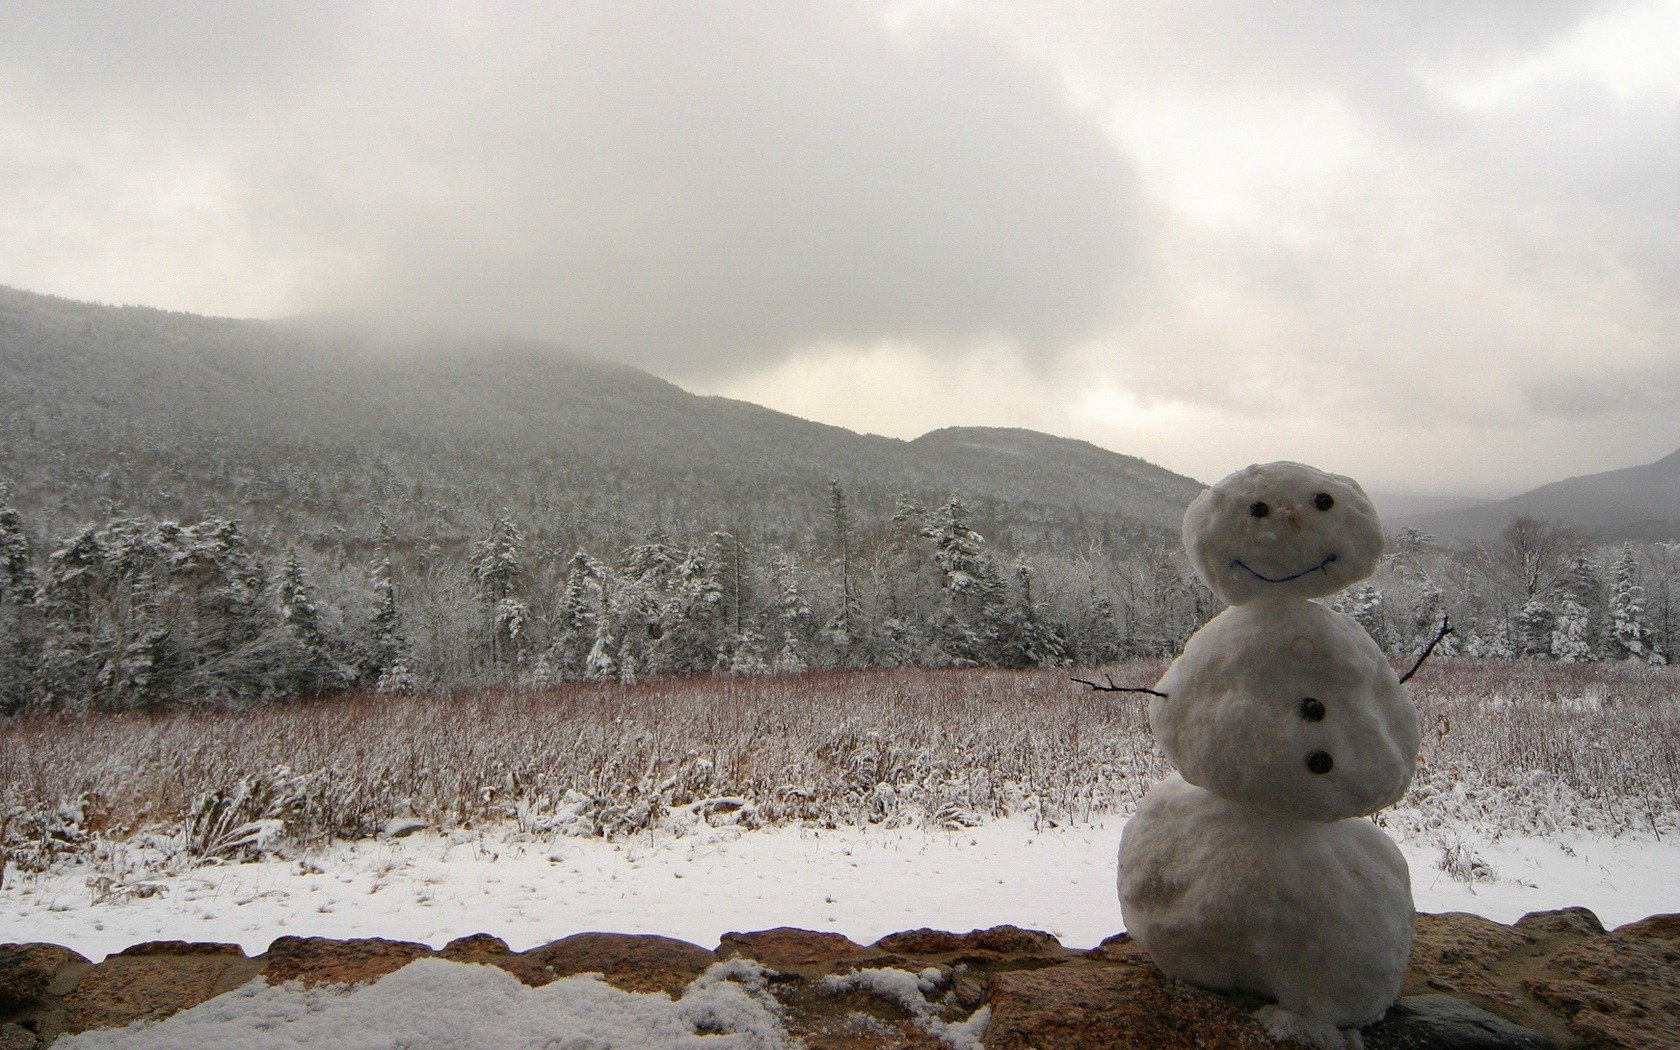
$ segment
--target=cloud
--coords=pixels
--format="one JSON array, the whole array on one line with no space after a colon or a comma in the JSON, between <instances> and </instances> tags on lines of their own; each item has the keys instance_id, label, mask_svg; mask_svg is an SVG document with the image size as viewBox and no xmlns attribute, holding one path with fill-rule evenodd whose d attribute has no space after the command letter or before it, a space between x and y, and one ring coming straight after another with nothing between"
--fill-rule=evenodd
<instances>
[{"instance_id":1,"label":"cloud","mask_svg":"<svg viewBox=\"0 0 1680 1050\"><path fill-rule=\"evenodd\" d=\"M906 434L954 422L1025 425L1092 438L1205 477L1222 474L1242 451L1355 464L1405 460L1394 476L1553 476L1561 460L1520 450L1556 442L1591 470L1638 461L1680 440L1671 418L1680 385L1680 9L1666 0L1479 0L1351 5L1330 0L1178 0L1139 4L902 0L847 3L301 4L37 4L9 7L0 67L0 281L66 294L243 315L343 309L418 328L497 329L554 339L686 382L835 422ZM1124 424L1079 409L1094 389L1124 409Z\"/></svg>"},{"instance_id":2,"label":"cloud","mask_svg":"<svg viewBox=\"0 0 1680 1050\"><path fill-rule=\"evenodd\" d=\"M1059 348L1110 323L1144 244L1132 172L1111 141L1063 99L1050 76L987 35L939 22L894 29L871 6L612 3L555 6L412 4L359 10L277 6L247 20L193 5L152 13L79 53L77 25L37 26L3 60L28 74L12 106L26 112L72 81L83 106L113 109L126 134L151 138L216 169L225 211L245 222L256 251L289 259L293 281L281 305L304 309L362 309L424 325L500 328L541 335L680 375L733 370L814 340L906 339L937 347L1001 338L1025 348Z\"/></svg>"}]
</instances>

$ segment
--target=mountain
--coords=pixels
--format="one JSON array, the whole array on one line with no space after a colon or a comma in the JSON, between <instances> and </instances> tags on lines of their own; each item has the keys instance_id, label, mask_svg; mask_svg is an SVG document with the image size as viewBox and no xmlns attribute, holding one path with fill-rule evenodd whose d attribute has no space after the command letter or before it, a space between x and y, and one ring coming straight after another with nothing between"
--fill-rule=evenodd
<instances>
[{"instance_id":1,"label":"mountain","mask_svg":"<svg viewBox=\"0 0 1680 1050\"><path fill-rule=\"evenodd\" d=\"M1082 442L1021 430L952 427L907 442L819 424L740 401L695 395L648 373L550 345L507 338L383 338L324 322L239 320L84 303L0 287L0 476L36 530L52 536L119 512L187 520L217 514L238 517L289 542L367 538L381 520L400 535L447 545L477 534L487 516L506 506L538 539L561 548L629 542L656 526L679 536L725 527L785 545L823 538L829 478L841 481L859 528L884 527L900 494L931 506L955 492L969 502L977 527L994 543L1026 549L1171 536L1200 482Z\"/></svg>"},{"instance_id":2,"label":"mountain","mask_svg":"<svg viewBox=\"0 0 1680 1050\"><path fill-rule=\"evenodd\" d=\"M1496 533L1517 516L1552 519L1576 525L1601 542L1680 540L1680 449L1653 463L1564 479L1501 501L1398 519L1394 524L1410 525L1446 538L1475 538Z\"/></svg>"}]
</instances>

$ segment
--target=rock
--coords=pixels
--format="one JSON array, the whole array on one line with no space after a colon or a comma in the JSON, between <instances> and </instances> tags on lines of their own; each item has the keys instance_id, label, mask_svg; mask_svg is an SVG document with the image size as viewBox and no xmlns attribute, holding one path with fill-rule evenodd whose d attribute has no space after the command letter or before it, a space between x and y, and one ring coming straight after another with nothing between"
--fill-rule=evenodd
<instances>
[{"instance_id":1,"label":"rock","mask_svg":"<svg viewBox=\"0 0 1680 1050\"><path fill-rule=\"evenodd\" d=\"M1507 959L1531 952L1539 942L1535 936L1478 916L1462 913L1446 913L1437 915L1419 914L1407 973L1402 983L1402 996L1439 992L1451 995L1530 1027L1539 1027L1525 1018L1534 1004L1507 976Z\"/></svg>"},{"instance_id":2,"label":"rock","mask_svg":"<svg viewBox=\"0 0 1680 1050\"><path fill-rule=\"evenodd\" d=\"M1524 981L1525 988L1538 1001L1564 1014L1569 1031L1594 1046L1629 1047L1680 1046L1680 939L1676 935L1680 916L1659 916L1619 928L1616 932L1584 938L1555 952L1541 973Z\"/></svg>"},{"instance_id":3,"label":"rock","mask_svg":"<svg viewBox=\"0 0 1680 1050\"><path fill-rule=\"evenodd\" d=\"M1549 933L1571 933L1588 936L1595 936L1607 932L1594 912L1584 907L1569 907L1562 909L1528 913L1517 920L1514 926L1517 930L1533 935L1541 935Z\"/></svg>"},{"instance_id":4,"label":"rock","mask_svg":"<svg viewBox=\"0 0 1680 1050\"><path fill-rule=\"evenodd\" d=\"M40 1041L34 1033L19 1025L11 1023L0 1025L0 1050L33 1050L40 1045Z\"/></svg>"},{"instance_id":5,"label":"rock","mask_svg":"<svg viewBox=\"0 0 1680 1050\"><path fill-rule=\"evenodd\" d=\"M527 986L537 987L552 981L555 975L537 963L509 949L505 941L488 933L479 933L458 938L450 942L438 953L438 957L453 961L497 966L512 974Z\"/></svg>"},{"instance_id":6,"label":"rock","mask_svg":"<svg viewBox=\"0 0 1680 1050\"><path fill-rule=\"evenodd\" d=\"M246 981L257 969L235 945L195 945L167 942L152 942L111 957L87 971L63 1002L62 1032L70 1033L125 1026L136 1021L160 1019L205 1001Z\"/></svg>"},{"instance_id":7,"label":"rock","mask_svg":"<svg viewBox=\"0 0 1680 1050\"><path fill-rule=\"evenodd\" d=\"M38 944L0 946L0 1050L38 1050L61 1034L163 1017L238 986L260 972L270 983L349 984L377 979L419 957L499 966L533 987L573 973L599 972L621 990L677 994L720 955L752 957L781 974L773 986L791 1034L814 1046L858 1050L939 1046L937 1025L966 1020L983 1004L992 1010L984 1041L989 1048L1161 1047L1256 1048L1277 1046L1252 1015L1260 999L1215 994L1164 976L1139 943L1120 933L1087 952L1071 952L1049 934L1007 926L961 934L925 929L890 935L868 948L832 933L784 928L726 935L717 953L670 937L582 933L518 954L489 933L457 938L436 954L425 945L390 940L281 937L258 959L247 959L235 945L161 941L137 945L94 965L64 947ZM1543 1047L1680 1047L1680 915L1654 916L1607 933L1585 909L1530 914L1512 927L1461 914L1421 916L1403 999L1363 1035L1370 1050L1538 1050ZM867 982L827 982L825 977L865 967L888 967L916 974L935 968L942 979L923 990L929 1009Z\"/></svg>"},{"instance_id":8,"label":"rock","mask_svg":"<svg viewBox=\"0 0 1680 1050\"><path fill-rule=\"evenodd\" d=\"M581 973L600 972L614 987L633 992L663 991L675 997L695 977L718 958L713 953L688 942L662 936L603 933L580 933L527 951L521 956L557 977Z\"/></svg>"},{"instance_id":9,"label":"rock","mask_svg":"<svg viewBox=\"0 0 1680 1050\"><path fill-rule=\"evenodd\" d=\"M772 970L789 973L827 972L834 963L847 960L860 960L878 954L837 933L812 931L787 927L780 927L775 929L749 933L730 932L723 935L717 955L724 958L742 956L756 960Z\"/></svg>"},{"instance_id":10,"label":"rock","mask_svg":"<svg viewBox=\"0 0 1680 1050\"><path fill-rule=\"evenodd\" d=\"M1680 1046L1680 916L1655 916L1608 933L1588 909L1571 908L1528 914L1511 927L1463 914L1421 915L1403 995L1444 992L1553 1039L1557 1044L1617 1047Z\"/></svg>"},{"instance_id":11,"label":"rock","mask_svg":"<svg viewBox=\"0 0 1680 1050\"><path fill-rule=\"evenodd\" d=\"M131 946L115 954L112 958L130 958L160 955L197 956L233 956L244 959L244 952L238 944L215 942L188 942L175 940L145 942Z\"/></svg>"},{"instance_id":12,"label":"rock","mask_svg":"<svg viewBox=\"0 0 1680 1050\"><path fill-rule=\"evenodd\" d=\"M1555 1050L1559 1044L1549 1036L1521 1026L1451 996L1435 993L1401 998L1380 1022L1361 1030L1366 1050Z\"/></svg>"},{"instance_id":13,"label":"rock","mask_svg":"<svg viewBox=\"0 0 1680 1050\"><path fill-rule=\"evenodd\" d=\"M1614 931L1616 935L1664 940L1680 940L1680 913L1656 915L1623 925Z\"/></svg>"},{"instance_id":14,"label":"rock","mask_svg":"<svg viewBox=\"0 0 1680 1050\"><path fill-rule=\"evenodd\" d=\"M1248 1010L1228 999L1165 976L1144 957L1118 962L1075 961L1049 967L1000 973L993 978L986 998L993 1012L984 1037L987 1050L1046 1048L1077 1050L1120 1047L1146 1047L1159 1050L1263 1050L1292 1045L1272 1041Z\"/></svg>"},{"instance_id":15,"label":"rock","mask_svg":"<svg viewBox=\"0 0 1680 1050\"><path fill-rule=\"evenodd\" d=\"M1064 959L1073 955L1052 935L1043 931L1027 930L1009 924L962 934L925 928L887 935L875 943L875 949L896 955L950 957L949 962L976 964L1023 958L1044 959Z\"/></svg>"},{"instance_id":16,"label":"rock","mask_svg":"<svg viewBox=\"0 0 1680 1050\"><path fill-rule=\"evenodd\" d=\"M263 976L270 985L296 980L311 986L325 984L347 985L372 981L404 966L415 959L432 956L433 950L424 944L375 938L336 940L327 938L284 936L275 940L261 959Z\"/></svg>"},{"instance_id":17,"label":"rock","mask_svg":"<svg viewBox=\"0 0 1680 1050\"><path fill-rule=\"evenodd\" d=\"M47 943L0 944L0 1015L5 1015L45 1002L55 980L66 967L91 965L86 958L68 948Z\"/></svg>"},{"instance_id":18,"label":"rock","mask_svg":"<svg viewBox=\"0 0 1680 1050\"><path fill-rule=\"evenodd\" d=\"M396 817L384 822L379 832L380 837L391 839L397 839L406 837L428 828L428 822L411 817Z\"/></svg>"}]
</instances>

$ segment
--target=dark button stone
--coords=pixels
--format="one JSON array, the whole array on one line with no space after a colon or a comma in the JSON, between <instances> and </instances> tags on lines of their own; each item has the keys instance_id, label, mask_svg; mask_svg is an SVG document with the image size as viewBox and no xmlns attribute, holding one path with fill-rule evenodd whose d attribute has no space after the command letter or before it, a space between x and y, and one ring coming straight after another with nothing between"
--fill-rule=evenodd
<instances>
[{"instance_id":1,"label":"dark button stone","mask_svg":"<svg viewBox=\"0 0 1680 1050\"><path fill-rule=\"evenodd\" d=\"M1314 698L1309 697L1302 700L1299 708L1301 716L1306 720L1314 722L1321 721L1325 716L1325 708L1322 702Z\"/></svg>"},{"instance_id":2,"label":"dark button stone","mask_svg":"<svg viewBox=\"0 0 1680 1050\"><path fill-rule=\"evenodd\" d=\"M1320 493L1314 496L1314 505L1321 511L1328 511L1333 507L1335 502L1332 496L1327 493Z\"/></svg>"},{"instance_id":3,"label":"dark button stone","mask_svg":"<svg viewBox=\"0 0 1680 1050\"><path fill-rule=\"evenodd\" d=\"M1249 511L1252 516L1259 518L1267 516L1270 510L1269 506L1265 502L1257 501L1250 505Z\"/></svg>"},{"instance_id":4,"label":"dark button stone","mask_svg":"<svg viewBox=\"0 0 1680 1050\"><path fill-rule=\"evenodd\" d=\"M1312 773L1321 775L1329 772L1333 766L1332 756L1327 751L1320 750L1312 752L1307 758L1306 765Z\"/></svg>"}]
</instances>

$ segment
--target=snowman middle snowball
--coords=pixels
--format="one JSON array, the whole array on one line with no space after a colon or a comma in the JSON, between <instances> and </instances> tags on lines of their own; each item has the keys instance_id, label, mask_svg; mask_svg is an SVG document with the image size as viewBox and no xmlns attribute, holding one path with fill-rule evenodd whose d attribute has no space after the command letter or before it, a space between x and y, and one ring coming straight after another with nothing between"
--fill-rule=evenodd
<instances>
[{"instance_id":1,"label":"snowman middle snowball","mask_svg":"<svg viewBox=\"0 0 1680 1050\"><path fill-rule=\"evenodd\" d=\"M1207 987L1256 993L1276 1001L1265 1017L1275 1032L1340 1046L1339 1030L1373 1022L1394 1002L1408 957L1415 915L1405 860L1390 840L1362 817L1397 801L1410 784L1420 740L1416 711L1380 650L1356 620L1309 600L1334 593L1372 574L1385 542L1377 515L1357 482L1301 464L1283 462L1246 467L1209 488L1186 511L1182 536L1194 570L1229 607L1195 633L1157 685L1149 722L1166 754L1182 772L1152 787L1121 837L1118 885L1124 923L1165 972Z\"/></svg>"}]
</instances>

